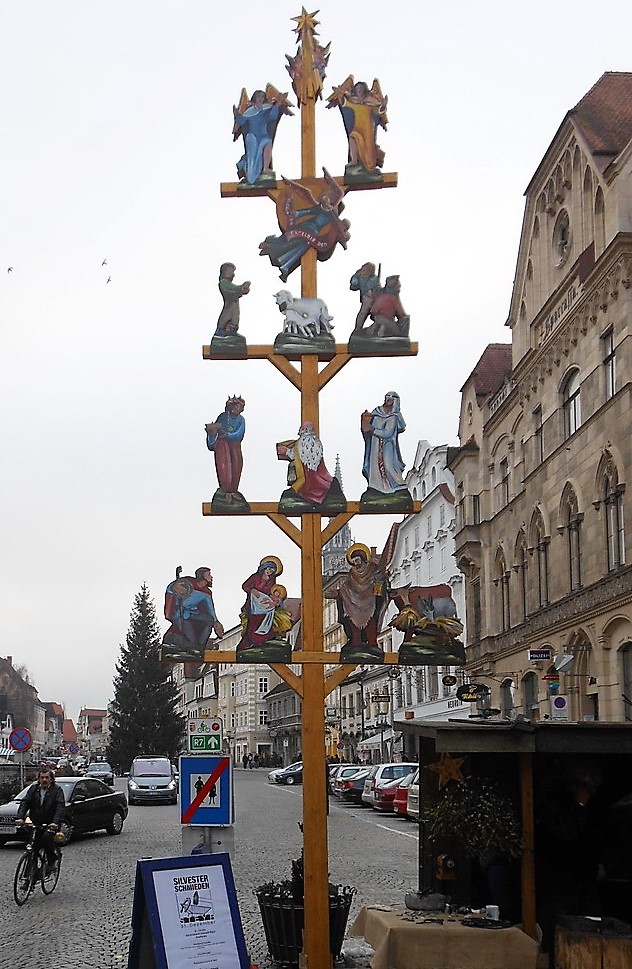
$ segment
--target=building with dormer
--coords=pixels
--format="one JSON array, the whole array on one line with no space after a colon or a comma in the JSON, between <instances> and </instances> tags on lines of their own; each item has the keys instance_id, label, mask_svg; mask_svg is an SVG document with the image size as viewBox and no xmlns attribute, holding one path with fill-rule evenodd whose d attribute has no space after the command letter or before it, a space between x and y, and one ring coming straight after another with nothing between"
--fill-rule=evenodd
<instances>
[{"instance_id":1,"label":"building with dormer","mask_svg":"<svg viewBox=\"0 0 632 969\"><path fill-rule=\"evenodd\" d=\"M457 509L456 556L467 581L468 670L471 678L489 686L489 704L508 717L619 721L632 718L632 523L626 485L632 466L632 434L630 423L632 352L632 73L606 73L564 118L526 190L526 205L507 325L512 343L488 346L462 388L458 450L449 463L455 478Z\"/></svg>"}]
</instances>

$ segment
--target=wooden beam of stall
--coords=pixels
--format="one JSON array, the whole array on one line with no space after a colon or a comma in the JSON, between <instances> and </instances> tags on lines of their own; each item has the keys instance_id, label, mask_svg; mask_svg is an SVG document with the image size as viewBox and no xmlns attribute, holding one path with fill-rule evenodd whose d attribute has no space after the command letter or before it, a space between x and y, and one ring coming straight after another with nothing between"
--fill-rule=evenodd
<instances>
[{"instance_id":1,"label":"wooden beam of stall","mask_svg":"<svg viewBox=\"0 0 632 969\"><path fill-rule=\"evenodd\" d=\"M521 865L522 921L523 931L534 939L538 939L538 929L536 921L536 903L535 862L534 851L535 845L534 822L533 789L533 754L529 752L520 752L519 758L522 828L523 843Z\"/></svg>"},{"instance_id":2,"label":"wooden beam of stall","mask_svg":"<svg viewBox=\"0 0 632 969\"><path fill-rule=\"evenodd\" d=\"M325 696L327 696L347 678L356 669L356 665L348 665L340 665L336 670L332 671L325 676Z\"/></svg>"}]
</instances>

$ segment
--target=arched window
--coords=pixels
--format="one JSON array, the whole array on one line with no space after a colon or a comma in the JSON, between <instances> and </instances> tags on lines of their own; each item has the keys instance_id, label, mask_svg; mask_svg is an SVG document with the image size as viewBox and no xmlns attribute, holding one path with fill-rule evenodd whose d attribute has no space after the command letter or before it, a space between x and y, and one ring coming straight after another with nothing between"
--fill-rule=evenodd
<instances>
[{"instance_id":1,"label":"arched window","mask_svg":"<svg viewBox=\"0 0 632 969\"><path fill-rule=\"evenodd\" d=\"M576 494L572 488L568 488L564 498L564 523L567 533L567 543L569 574L569 588L571 592L581 587L581 525L582 517L579 513Z\"/></svg>"},{"instance_id":2,"label":"arched window","mask_svg":"<svg viewBox=\"0 0 632 969\"><path fill-rule=\"evenodd\" d=\"M579 370L574 370L565 381L562 392L563 419L564 421L564 435L565 439L569 437L576 432L581 425L581 413L580 390Z\"/></svg>"},{"instance_id":3,"label":"arched window","mask_svg":"<svg viewBox=\"0 0 632 969\"><path fill-rule=\"evenodd\" d=\"M632 721L632 642L627 642L620 648L620 653L622 672L624 715L625 721Z\"/></svg>"},{"instance_id":4,"label":"arched window","mask_svg":"<svg viewBox=\"0 0 632 969\"><path fill-rule=\"evenodd\" d=\"M624 520L623 509L623 488L618 481L618 473L616 468L611 462L606 469L604 484L604 496L606 535L607 569L611 571L625 564Z\"/></svg>"},{"instance_id":5,"label":"arched window","mask_svg":"<svg viewBox=\"0 0 632 969\"><path fill-rule=\"evenodd\" d=\"M431 479L432 487L434 488L436 484L437 476L436 468L432 466L431 473Z\"/></svg>"},{"instance_id":6,"label":"arched window","mask_svg":"<svg viewBox=\"0 0 632 969\"><path fill-rule=\"evenodd\" d=\"M548 555L548 540L545 534L544 524L541 513L538 511L534 517L533 526L533 551L535 558L536 574L535 578L537 585L537 598L538 606L542 607L548 604L549 600Z\"/></svg>"},{"instance_id":7,"label":"arched window","mask_svg":"<svg viewBox=\"0 0 632 969\"><path fill-rule=\"evenodd\" d=\"M513 680L507 679L501 684L500 691L500 708L501 716L506 719L509 718L514 709L514 702L515 686Z\"/></svg>"},{"instance_id":8,"label":"arched window","mask_svg":"<svg viewBox=\"0 0 632 969\"><path fill-rule=\"evenodd\" d=\"M526 717L532 718L534 713L539 711L538 690L538 678L537 674L533 672L529 672L525 676L522 682L523 702L523 710Z\"/></svg>"},{"instance_id":9,"label":"arched window","mask_svg":"<svg viewBox=\"0 0 632 969\"><path fill-rule=\"evenodd\" d=\"M524 532L520 530L514 549L514 559L513 570L516 575L518 586L514 591L514 603L517 603L519 616L517 621L526 621L528 609L527 590L527 574L528 562L527 545Z\"/></svg>"},{"instance_id":10,"label":"arched window","mask_svg":"<svg viewBox=\"0 0 632 969\"><path fill-rule=\"evenodd\" d=\"M504 632L510 629L511 625L509 588L509 573L506 566L505 558L503 553L500 549L496 557L494 581L494 585L498 592L498 614L500 622L500 629Z\"/></svg>"}]
</instances>

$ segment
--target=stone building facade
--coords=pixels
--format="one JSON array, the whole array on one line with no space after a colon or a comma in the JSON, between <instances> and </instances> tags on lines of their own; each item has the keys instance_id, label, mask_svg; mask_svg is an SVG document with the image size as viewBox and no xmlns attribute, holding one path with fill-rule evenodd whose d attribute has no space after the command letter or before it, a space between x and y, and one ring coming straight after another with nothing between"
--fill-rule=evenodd
<instances>
[{"instance_id":1,"label":"stone building facade","mask_svg":"<svg viewBox=\"0 0 632 969\"><path fill-rule=\"evenodd\" d=\"M489 686L488 704L510 717L619 721L632 718L632 500L625 487L632 467L631 388L632 348L632 73L607 73L565 117L526 190L526 205L509 316L511 344L488 345L463 387L459 427L460 446L449 462L455 477L457 508L456 556L467 582L468 671L471 679Z\"/></svg>"}]
</instances>

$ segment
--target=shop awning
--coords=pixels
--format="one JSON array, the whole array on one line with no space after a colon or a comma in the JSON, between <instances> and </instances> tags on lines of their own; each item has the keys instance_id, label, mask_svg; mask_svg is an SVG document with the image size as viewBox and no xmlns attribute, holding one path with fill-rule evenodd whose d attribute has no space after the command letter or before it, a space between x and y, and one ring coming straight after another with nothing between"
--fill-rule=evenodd
<instances>
[{"instance_id":1,"label":"shop awning","mask_svg":"<svg viewBox=\"0 0 632 969\"><path fill-rule=\"evenodd\" d=\"M389 743L392 741L396 742L400 740L402 735L401 732L395 732L390 728L383 731L361 741L356 746L356 750L380 750L383 743Z\"/></svg>"},{"instance_id":2,"label":"shop awning","mask_svg":"<svg viewBox=\"0 0 632 969\"><path fill-rule=\"evenodd\" d=\"M0 757L6 758L10 758L14 755L14 751L11 747L7 746L0 746Z\"/></svg>"}]
</instances>

